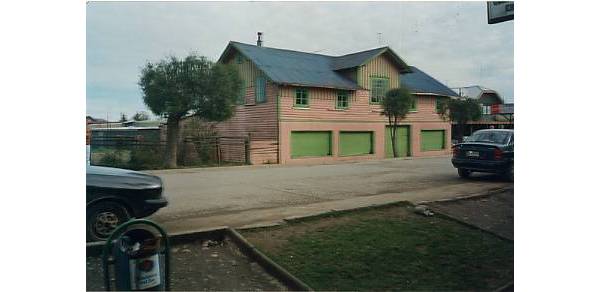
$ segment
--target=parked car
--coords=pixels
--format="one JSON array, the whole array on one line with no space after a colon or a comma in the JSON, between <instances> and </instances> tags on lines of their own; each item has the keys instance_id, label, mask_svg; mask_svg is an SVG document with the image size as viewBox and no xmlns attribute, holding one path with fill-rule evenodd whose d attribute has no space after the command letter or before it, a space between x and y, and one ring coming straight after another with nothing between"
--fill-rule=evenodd
<instances>
[{"instance_id":1,"label":"parked car","mask_svg":"<svg viewBox=\"0 0 600 292\"><path fill-rule=\"evenodd\" d=\"M88 241L99 241L106 240L117 226L127 221L131 218L141 218L149 216L168 204L167 200L163 195L163 183L159 177L135 171L123 169L86 165L86 229Z\"/></svg>"},{"instance_id":2,"label":"parked car","mask_svg":"<svg viewBox=\"0 0 600 292\"><path fill-rule=\"evenodd\" d=\"M487 129L476 131L470 136L468 141L453 146L453 154L452 163L454 167L458 169L459 176L464 178L469 177L472 172L476 172L495 173L504 175L512 181L514 173L514 130L504 129Z\"/></svg>"}]
</instances>

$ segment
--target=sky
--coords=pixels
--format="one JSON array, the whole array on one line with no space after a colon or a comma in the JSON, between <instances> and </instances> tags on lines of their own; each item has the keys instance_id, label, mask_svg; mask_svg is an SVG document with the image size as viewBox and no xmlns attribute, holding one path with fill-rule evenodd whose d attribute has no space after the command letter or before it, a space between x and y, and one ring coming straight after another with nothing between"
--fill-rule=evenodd
<instances>
[{"instance_id":1,"label":"sky","mask_svg":"<svg viewBox=\"0 0 600 292\"><path fill-rule=\"evenodd\" d=\"M137 111L151 112L144 104L138 82L141 68L148 62L156 62L168 56L184 57L190 53L198 53L216 62L230 40L255 44L257 31L263 32L263 46L288 49L336 56L388 45L408 64L419 68L449 87L479 85L496 90L508 102L514 102L514 21L488 25L486 2L170 2L88 2L86 9L86 107L87 115L116 121L123 112L130 118Z\"/></svg>"}]
</instances>

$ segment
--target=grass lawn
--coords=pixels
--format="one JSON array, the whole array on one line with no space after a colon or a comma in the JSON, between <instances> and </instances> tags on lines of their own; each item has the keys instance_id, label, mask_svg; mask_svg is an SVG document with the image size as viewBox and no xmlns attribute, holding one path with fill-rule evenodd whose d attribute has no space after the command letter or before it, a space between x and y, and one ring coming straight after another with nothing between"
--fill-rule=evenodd
<instances>
[{"instance_id":1,"label":"grass lawn","mask_svg":"<svg viewBox=\"0 0 600 292\"><path fill-rule=\"evenodd\" d=\"M437 217L425 217L415 214L406 206L395 206L322 217L271 228L243 231L244 236L258 248L301 280L316 290L487 290L498 288L513 278L513 243L452 221Z\"/></svg>"}]
</instances>

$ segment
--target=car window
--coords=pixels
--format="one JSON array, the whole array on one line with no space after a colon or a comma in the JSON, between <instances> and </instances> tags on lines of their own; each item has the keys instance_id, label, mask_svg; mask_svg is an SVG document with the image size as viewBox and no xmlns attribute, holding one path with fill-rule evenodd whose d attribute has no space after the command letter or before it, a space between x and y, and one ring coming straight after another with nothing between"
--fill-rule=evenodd
<instances>
[{"instance_id":1,"label":"car window","mask_svg":"<svg viewBox=\"0 0 600 292\"><path fill-rule=\"evenodd\" d=\"M480 142L500 144L506 144L509 142L510 136L510 132L500 131L480 131L482 132L477 132L470 136L470 142Z\"/></svg>"}]
</instances>

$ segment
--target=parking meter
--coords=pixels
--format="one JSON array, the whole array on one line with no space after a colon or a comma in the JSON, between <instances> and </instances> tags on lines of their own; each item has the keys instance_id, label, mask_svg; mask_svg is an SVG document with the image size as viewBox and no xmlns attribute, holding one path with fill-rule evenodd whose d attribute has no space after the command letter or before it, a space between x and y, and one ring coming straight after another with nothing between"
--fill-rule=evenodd
<instances>
[{"instance_id":1,"label":"parking meter","mask_svg":"<svg viewBox=\"0 0 600 292\"><path fill-rule=\"evenodd\" d=\"M114 277L117 291L162 291L169 290L169 249L168 238L164 230L154 223L148 220L132 220L121 225L112 233L107 242L103 251L103 261L106 290L110 290L110 283L108 265L108 252L112 251L112 262L114 265ZM159 231L160 235L150 231L147 226L149 226Z\"/></svg>"}]
</instances>

